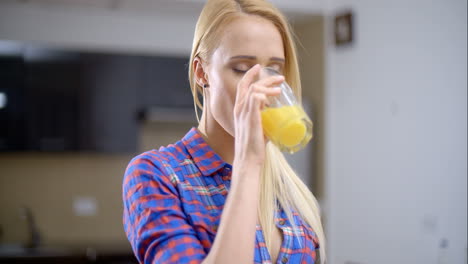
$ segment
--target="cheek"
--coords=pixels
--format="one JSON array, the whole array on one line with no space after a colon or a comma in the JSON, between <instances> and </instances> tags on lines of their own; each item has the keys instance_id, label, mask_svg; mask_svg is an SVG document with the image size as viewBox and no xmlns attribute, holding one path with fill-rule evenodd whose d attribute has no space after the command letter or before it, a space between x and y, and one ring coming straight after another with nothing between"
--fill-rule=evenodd
<instances>
[{"instance_id":1,"label":"cheek","mask_svg":"<svg viewBox=\"0 0 468 264\"><path fill-rule=\"evenodd\" d=\"M235 103L237 80L231 77L225 76L224 78L220 78L215 84L214 82L211 92L211 102L213 107L217 107L215 109L233 113L232 112Z\"/></svg>"},{"instance_id":2,"label":"cheek","mask_svg":"<svg viewBox=\"0 0 468 264\"><path fill-rule=\"evenodd\" d=\"M234 77L233 79L230 75L230 78L226 78L224 81L224 87L223 91L225 94L226 100L229 100L230 104L230 105L234 106L235 102L236 95L237 89L237 81Z\"/></svg>"},{"instance_id":3,"label":"cheek","mask_svg":"<svg viewBox=\"0 0 468 264\"><path fill-rule=\"evenodd\" d=\"M211 79L210 96L210 107L213 116L216 120L226 131L232 135L234 132L233 113L235 102L237 84L240 79L233 74L225 73L218 78Z\"/></svg>"}]
</instances>

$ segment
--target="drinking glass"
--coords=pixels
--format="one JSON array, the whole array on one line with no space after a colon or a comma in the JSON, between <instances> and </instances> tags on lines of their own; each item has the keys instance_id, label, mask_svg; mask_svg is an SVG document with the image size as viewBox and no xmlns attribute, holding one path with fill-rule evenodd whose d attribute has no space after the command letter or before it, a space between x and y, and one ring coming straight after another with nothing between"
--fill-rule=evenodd
<instances>
[{"instance_id":1,"label":"drinking glass","mask_svg":"<svg viewBox=\"0 0 468 264\"><path fill-rule=\"evenodd\" d=\"M287 152L292 154L305 147L312 137L313 124L301 105L296 99L290 86L285 81L278 86L281 88L281 93L278 97L269 97L269 104L263 109L261 113L263 130L268 139L274 143L282 151ZM261 69L259 77L261 78L265 78L269 76L280 75L280 73L274 69L269 67L265 67Z\"/></svg>"}]
</instances>

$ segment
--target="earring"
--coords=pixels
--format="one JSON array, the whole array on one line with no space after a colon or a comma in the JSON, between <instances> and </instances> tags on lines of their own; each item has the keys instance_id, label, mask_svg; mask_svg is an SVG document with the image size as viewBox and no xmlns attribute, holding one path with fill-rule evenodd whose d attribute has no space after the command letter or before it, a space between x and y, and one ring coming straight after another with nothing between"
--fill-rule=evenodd
<instances>
[{"instance_id":1,"label":"earring","mask_svg":"<svg viewBox=\"0 0 468 264\"><path fill-rule=\"evenodd\" d=\"M209 85L207 84L203 84L203 88L205 89L209 87Z\"/></svg>"}]
</instances>

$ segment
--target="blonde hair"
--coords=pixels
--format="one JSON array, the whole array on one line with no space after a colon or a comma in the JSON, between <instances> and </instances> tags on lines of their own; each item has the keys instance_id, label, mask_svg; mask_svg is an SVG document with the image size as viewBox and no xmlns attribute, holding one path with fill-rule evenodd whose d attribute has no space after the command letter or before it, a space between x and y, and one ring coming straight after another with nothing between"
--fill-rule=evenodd
<instances>
[{"instance_id":1,"label":"blonde hair","mask_svg":"<svg viewBox=\"0 0 468 264\"><path fill-rule=\"evenodd\" d=\"M281 12L265 0L208 0L203 9L196 25L189 67L189 80L192 92L196 114L199 122L197 107L204 109L199 97L203 93L203 89L196 81L194 73L193 62L197 57L206 62L218 45L223 33L222 28L230 22L243 15L257 15L270 21L276 26L282 37L284 46L285 58L284 76L299 100L301 99L301 90L300 77L295 45L289 25ZM275 226L274 218L276 210L281 206L284 210L294 228L293 211L294 209L314 231L318 238L320 246L319 252L321 264L325 263L325 238L321 222L319 204L311 192L290 166L281 152L276 146L269 142L266 148L266 156L261 178L261 186L259 208L259 218L265 237L267 248L271 250L271 239Z\"/></svg>"}]
</instances>

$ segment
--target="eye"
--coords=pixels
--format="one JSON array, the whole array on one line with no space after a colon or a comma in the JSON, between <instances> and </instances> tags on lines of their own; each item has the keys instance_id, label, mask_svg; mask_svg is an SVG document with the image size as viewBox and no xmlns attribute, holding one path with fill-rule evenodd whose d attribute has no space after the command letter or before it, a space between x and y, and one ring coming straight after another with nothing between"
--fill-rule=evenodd
<instances>
[{"instance_id":1,"label":"eye","mask_svg":"<svg viewBox=\"0 0 468 264\"><path fill-rule=\"evenodd\" d=\"M245 70L242 70L234 68L232 69L235 73L240 74L244 74L248 71Z\"/></svg>"},{"instance_id":2,"label":"eye","mask_svg":"<svg viewBox=\"0 0 468 264\"><path fill-rule=\"evenodd\" d=\"M232 65L232 70L236 73L240 74L244 74L254 65L252 65L249 63L242 62L240 63L236 63Z\"/></svg>"},{"instance_id":3,"label":"eye","mask_svg":"<svg viewBox=\"0 0 468 264\"><path fill-rule=\"evenodd\" d=\"M273 69L282 74L283 73L283 69L282 65L277 64L273 64L268 66Z\"/></svg>"}]
</instances>

